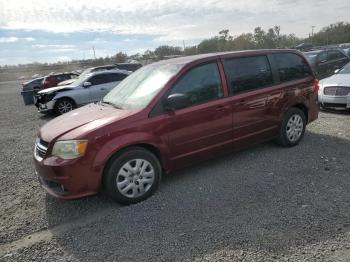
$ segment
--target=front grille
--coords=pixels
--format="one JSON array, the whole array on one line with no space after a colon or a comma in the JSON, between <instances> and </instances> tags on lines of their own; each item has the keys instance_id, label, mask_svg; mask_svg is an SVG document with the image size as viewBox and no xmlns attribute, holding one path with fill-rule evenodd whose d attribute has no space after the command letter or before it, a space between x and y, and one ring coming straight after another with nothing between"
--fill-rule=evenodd
<instances>
[{"instance_id":1,"label":"front grille","mask_svg":"<svg viewBox=\"0 0 350 262\"><path fill-rule=\"evenodd\" d=\"M49 144L49 143L41 139L39 141L41 145L42 145L47 148Z\"/></svg>"},{"instance_id":2,"label":"front grille","mask_svg":"<svg viewBox=\"0 0 350 262\"><path fill-rule=\"evenodd\" d=\"M36 158L40 161L45 157L48 147L49 143L39 138L36 139L35 148L35 154Z\"/></svg>"},{"instance_id":3,"label":"front grille","mask_svg":"<svg viewBox=\"0 0 350 262\"><path fill-rule=\"evenodd\" d=\"M350 91L350 87L338 86L331 86L329 87L325 87L324 89L324 93L325 95L334 96L345 96L349 95Z\"/></svg>"}]
</instances>

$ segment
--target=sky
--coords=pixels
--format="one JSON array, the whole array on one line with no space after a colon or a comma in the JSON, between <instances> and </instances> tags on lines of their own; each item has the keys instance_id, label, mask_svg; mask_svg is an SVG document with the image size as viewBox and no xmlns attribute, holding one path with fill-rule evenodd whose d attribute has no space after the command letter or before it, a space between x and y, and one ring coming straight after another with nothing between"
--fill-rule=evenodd
<instances>
[{"instance_id":1,"label":"sky","mask_svg":"<svg viewBox=\"0 0 350 262\"><path fill-rule=\"evenodd\" d=\"M216 35L221 29L229 29L232 35L237 35L248 32L252 32L255 27L260 26L266 29L277 25L281 26L281 33L293 33L300 37L307 37L311 31L311 26L315 26L315 32L330 24L341 21L349 22L350 2L345 0L234 0L133 0L129 1L111 0L44 0L0 0L0 65L36 62L51 62L93 58L93 46L97 57L111 56L120 51L129 54L142 53L148 49L153 49L163 44L183 46L183 41L186 46L197 44L203 39Z\"/></svg>"}]
</instances>

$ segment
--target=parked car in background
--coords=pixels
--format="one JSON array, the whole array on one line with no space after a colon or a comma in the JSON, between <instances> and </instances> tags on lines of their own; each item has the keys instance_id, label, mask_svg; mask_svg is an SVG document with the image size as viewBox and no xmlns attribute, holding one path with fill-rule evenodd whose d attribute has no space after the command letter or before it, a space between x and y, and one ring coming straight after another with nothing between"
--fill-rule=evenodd
<instances>
[{"instance_id":1,"label":"parked car in background","mask_svg":"<svg viewBox=\"0 0 350 262\"><path fill-rule=\"evenodd\" d=\"M21 94L25 105L30 105L34 104L34 100L33 97L34 93L42 89L42 83L44 78L42 77L34 79L33 79L26 82L22 83L22 89Z\"/></svg>"},{"instance_id":2,"label":"parked car in background","mask_svg":"<svg viewBox=\"0 0 350 262\"><path fill-rule=\"evenodd\" d=\"M26 82L22 83L22 91L37 90L42 89L43 83L43 81L44 77L38 77L40 78L33 79Z\"/></svg>"},{"instance_id":3,"label":"parked car in background","mask_svg":"<svg viewBox=\"0 0 350 262\"><path fill-rule=\"evenodd\" d=\"M332 49L328 50L319 50L307 52L304 53L316 75L320 79L325 78L334 74L334 71L341 68L350 61L350 58L344 53L342 49Z\"/></svg>"},{"instance_id":4,"label":"parked car in background","mask_svg":"<svg viewBox=\"0 0 350 262\"><path fill-rule=\"evenodd\" d=\"M350 48L346 48L348 49L343 49L344 53L349 57L350 57Z\"/></svg>"},{"instance_id":5,"label":"parked car in background","mask_svg":"<svg viewBox=\"0 0 350 262\"><path fill-rule=\"evenodd\" d=\"M143 66L139 63L117 63L119 64L107 65L101 66L88 68L84 70L81 74L86 74L98 71L107 70L112 70L117 69L124 70L132 72L135 71L141 67Z\"/></svg>"},{"instance_id":6,"label":"parked car in background","mask_svg":"<svg viewBox=\"0 0 350 262\"><path fill-rule=\"evenodd\" d=\"M56 85L58 86L62 86L69 85L75 81L77 79L75 78L71 78L73 79L69 79L61 82Z\"/></svg>"},{"instance_id":7,"label":"parked car in background","mask_svg":"<svg viewBox=\"0 0 350 262\"><path fill-rule=\"evenodd\" d=\"M57 114L62 114L70 111L79 106L93 102L99 101L112 89L119 84L119 82L129 75L129 72L124 70L109 70L107 71L99 71L82 75L72 83L66 86L59 86L42 90L34 97L36 108L37 106L39 112L44 113L53 111Z\"/></svg>"},{"instance_id":8,"label":"parked car in background","mask_svg":"<svg viewBox=\"0 0 350 262\"><path fill-rule=\"evenodd\" d=\"M350 62L341 69L336 71L336 73L332 76L327 78L320 81L320 87L318 95L319 102L322 108L338 108L350 110Z\"/></svg>"},{"instance_id":9,"label":"parked car in background","mask_svg":"<svg viewBox=\"0 0 350 262\"><path fill-rule=\"evenodd\" d=\"M350 47L350 43L342 43L344 44L339 44L338 46L343 49L349 49Z\"/></svg>"},{"instance_id":10,"label":"parked car in background","mask_svg":"<svg viewBox=\"0 0 350 262\"><path fill-rule=\"evenodd\" d=\"M47 89L48 88L57 86L60 82L70 79L75 78L79 75L77 75L73 73L62 73L60 74L51 74L47 76L43 79L43 89Z\"/></svg>"},{"instance_id":11,"label":"parked car in background","mask_svg":"<svg viewBox=\"0 0 350 262\"><path fill-rule=\"evenodd\" d=\"M133 72L142 67L142 64L138 63L119 63L115 64L115 65L118 69L131 71Z\"/></svg>"},{"instance_id":12,"label":"parked car in background","mask_svg":"<svg viewBox=\"0 0 350 262\"><path fill-rule=\"evenodd\" d=\"M35 169L43 186L50 194L63 199L72 199L95 194L102 190L115 200L124 204L132 204L143 200L152 195L159 185L162 174L226 153L248 147L254 144L276 138L281 145L288 147L295 146L301 141L307 124L318 118L317 94L318 83L304 56L296 50L258 50L197 55L165 60L145 66L134 72L104 97L101 103L91 104L63 115L49 122L40 129L35 145L34 156Z\"/></svg>"},{"instance_id":13,"label":"parked car in background","mask_svg":"<svg viewBox=\"0 0 350 262\"><path fill-rule=\"evenodd\" d=\"M80 75L84 75L94 72L106 70L113 70L118 68L114 65L105 65L103 66L93 67L85 69Z\"/></svg>"},{"instance_id":14,"label":"parked car in background","mask_svg":"<svg viewBox=\"0 0 350 262\"><path fill-rule=\"evenodd\" d=\"M42 75L38 74L34 74L32 77L32 79L35 79L43 77Z\"/></svg>"}]
</instances>

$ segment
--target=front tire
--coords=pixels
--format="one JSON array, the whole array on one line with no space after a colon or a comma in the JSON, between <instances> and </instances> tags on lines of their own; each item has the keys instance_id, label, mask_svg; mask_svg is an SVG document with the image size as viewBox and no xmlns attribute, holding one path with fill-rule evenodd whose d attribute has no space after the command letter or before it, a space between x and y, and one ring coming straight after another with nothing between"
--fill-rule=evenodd
<instances>
[{"instance_id":1,"label":"front tire","mask_svg":"<svg viewBox=\"0 0 350 262\"><path fill-rule=\"evenodd\" d=\"M160 182L162 169L158 159L154 154L147 150L140 147L131 147L115 155L111 160L106 168L103 180L103 184L107 195L117 202L127 205L136 203L144 200L151 196L156 190Z\"/></svg>"},{"instance_id":2,"label":"front tire","mask_svg":"<svg viewBox=\"0 0 350 262\"><path fill-rule=\"evenodd\" d=\"M291 147L297 145L301 140L304 134L306 126L306 117L303 111L298 108L293 107L286 112L284 117L282 123L279 134L278 140L277 140L279 144L285 147Z\"/></svg>"},{"instance_id":3,"label":"front tire","mask_svg":"<svg viewBox=\"0 0 350 262\"><path fill-rule=\"evenodd\" d=\"M68 112L72 111L75 107L75 104L73 100L68 98L62 98L55 102L54 110L57 115L61 115Z\"/></svg>"}]
</instances>

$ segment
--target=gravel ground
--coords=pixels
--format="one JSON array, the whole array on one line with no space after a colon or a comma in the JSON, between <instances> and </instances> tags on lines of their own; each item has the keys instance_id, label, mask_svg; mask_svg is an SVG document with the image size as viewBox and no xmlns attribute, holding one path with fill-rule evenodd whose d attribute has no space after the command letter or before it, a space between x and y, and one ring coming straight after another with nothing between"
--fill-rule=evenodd
<instances>
[{"instance_id":1,"label":"gravel ground","mask_svg":"<svg viewBox=\"0 0 350 262\"><path fill-rule=\"evenodd\" d=\"M147 201L131 206L120 206L102 195L74 201L60 201L49 196L40 188L32 164L32 151L37 129L51 118L39 116L33 106L25 107L19 94L19 82L1 82L0 87L0 142L0 197L0 261L200 261L350 261L350 115L331 112L321 112L318 120L309 126L303 140L299 146L286 149L271 143L266 143L250 149L180 171L164 178L159 191Z\"/></svg>"}]
</instances>

